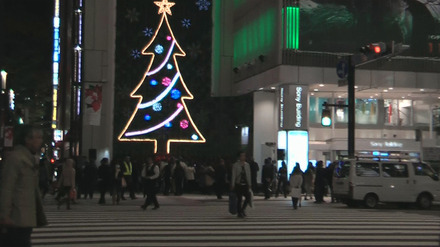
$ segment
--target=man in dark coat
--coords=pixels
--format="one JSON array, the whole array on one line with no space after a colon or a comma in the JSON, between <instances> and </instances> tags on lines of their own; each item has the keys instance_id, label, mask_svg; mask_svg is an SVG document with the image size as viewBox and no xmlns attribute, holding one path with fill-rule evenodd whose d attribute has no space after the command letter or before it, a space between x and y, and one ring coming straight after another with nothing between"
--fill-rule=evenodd
<instances>
[{"instance_id":1,"label":"man in dark coat","mask_svg":"<svg viewBox=\"0 0 440 247\"><path fill-rule=\"evenodd\" d=\"M101 160L101 164L98 169L98 184L100 192L100 198L98 203L101 204L105 204L105 196L106 192L110 192L112 180L113 178L112 168L110 166L108 158L104 158Z\"/></svg>"},{"instance_id":2,"label":"man in dark coat","mask_svg":"<svg viewBox=\"0 0 440 247\"><path fill-rule=\"evenodd\" d=\"M257 174L259 170L259 166L257 162L256 163L253 157L252 157L249 162L250 167L251 171L252 190L254 193L254 194L258 193L257 175Z\"/></svg>"},{"instance_id":3,"label":"man in dark coat","mask_svg":"<svg viewBox=\"0 0 440 247\"><path fill-rule=\"evenodd\" d=\"M323 196L324 198L327 181L327 172L325 168L324 169L324 164L322 160L321 160L317 162L316 168L315 185L314 183L315 189L315 203L323 203L324 201Z\"/></svg>"},{"instance_id":4,"label":"man in dark coat","mask_svg":"<svg viewBox=\"0 0 440 247\"><path fill-rule=\"evenodd\" d=\"M269 199L270 197L271 191L270 187L273 181L275 175L271 159L270 158L266 158L268 159L265 159L264 164L262 168L262 181L265 197L265 199Z\"/></svg>"}]
</instances>

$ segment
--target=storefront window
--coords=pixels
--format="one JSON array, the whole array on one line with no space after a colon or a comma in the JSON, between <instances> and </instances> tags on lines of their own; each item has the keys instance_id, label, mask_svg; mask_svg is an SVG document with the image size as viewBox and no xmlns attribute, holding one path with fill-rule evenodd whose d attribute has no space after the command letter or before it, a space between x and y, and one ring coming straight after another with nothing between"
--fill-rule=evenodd
<instances>
[{"instance_id":1,"label":"storefront window","mask_svg":"<svg viewBox=\"0 0 440 247\"><path fill-rule=\"evenodd\" d=\"M378 105L376 99L355 99L355 120L357 124L377 124L378 120L378 111L377 109ZM348 123L348 107L335 107L335 121L338 123ZM347 105L348 103L347 99L337 99L335 104Z\"/></svg>"},{"instance_id":2,"label":"storefront window","mask_svg":"<svg viewBox=\"0 0 440 247\"><path fill-rule=\"evenodd\" d=\"M326 98L322 98L318 97L310 96L309 101L309 119L310 123L320 123L321 121L321 115L323 107L324 106L322 106L324 102L331 102L330 99Z\"/></svg>"},{"instance_id":3,"label":"storefront window","mask_svg":"<svg viewBox=\"0 0 440 247\"><path fill-rule=\"evenodd\" d=\"M335 122L338 123L348 123L348 108L346 107L340 106L342 107L336 107L335 110ZM348 101L345 99L337 99L335 103L335 104L340 105L348 105Z\"/></svg>"},{"instance_id":4,"label":"storefront window","mask_svg":"<svg viewBox=\"0 0 440 247\"><path fill-rule=\"evenodd\" d=\"M410 126L412 122L411 120L412 118L412 101L410 100L384 99L384 121L385 125L392 126Z\"/></svg>"},{"instance_id":5,"label":"storefront window","mask_svg":"<svg viewBox=\"0 0 440 247\"><path fill-rule=\"evenodd\" d=\"M422 100L415 100L414 102L413 100L414 118L414 124L418 126L425 125L429 125L430 121L430 104Z\"/></svg>"},{"instance_id":6,"label":"storefront window","mask_svg":"<svg viewBox=\"0 0 440 247\"><path fill-rule=\"evenodd\" d=\"M378 105L377 103L377 99L356 99L355 102L356 107L355 108L355 115L356 123L359 124L377 124L378 120L378 113L377 109Z\"/></svg>"},{"instance_id":7,"label":"storefront window","mask_svg":"<svg viewBox=\"0 0 440 247\"><path fill-rule=\"evenodd\" d=\"M376 99L355 99L355 120L357 124L377 124L378 120L378 105ZM321 115L323 107L322 104L325 102L331 103L333 101L328 98L322 98L310 96L310 112L309 117L310 123L320 123L321 119ZM335 112L333 121L336 123L348 123L348 107L345 106L349 104L346 98L339 98L334 101L336 105L341 105L340 107L336 106L331 108Z\"/></svg>"}]
</instances>

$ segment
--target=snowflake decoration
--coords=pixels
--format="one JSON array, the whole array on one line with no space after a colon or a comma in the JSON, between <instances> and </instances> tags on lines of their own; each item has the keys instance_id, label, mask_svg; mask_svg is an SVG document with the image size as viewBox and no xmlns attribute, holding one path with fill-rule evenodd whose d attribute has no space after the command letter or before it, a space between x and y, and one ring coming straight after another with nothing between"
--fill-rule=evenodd
<instances>
[{"instance_id":1,"label":"snowflake decoration","mask_svg":"<svg viewBox=\"0 0 440 247\"><path fill-rule=\"evenodd\" d=\"M136 8L134 8L130 10L127 10L127 13L125 17L131 22L131 23L136 22L139 20L139 14L141 13L137 12Z\"/></svg>"},{"instance_id":2,"label":"snowflake decoration","mask_svg":"<svg viewBox=\"0 0 440 247\"><path fill-rule=\"evenodd\" d=\"M191 22L190 19L183 19L182 22L182 26L186 28L189 28L191 26Z\"/></svg>"},{"instance_id":3,"label":"snowflake decoration","mask_svg":"<svg viewBox=\"0 0 440 247\"><path fill-rule=\"evenodd\" d=\"M153 31L152 28L146 28L143 30L144 36L149 37L151 37L153 35Z\"/></svg>"},{"instance_id":4,"label":"snowflake decoration","mask_svg":"<svg viewBox=\"0 0 440 247\"><path fill-rule=\"evenodd\" d=\"M196 58L198 57L198 55L202 54L202 50L200 44L192 43L191 45L186 48L188 52L189 56Z\"/></svg>"},{"instance_id":5,"label":"snowflake decoration","mask_svg":"<svg viewBox=\"0 0 440 247\"><path fill-rule=\"evenodd\" d=\"M198 5L199 10L208 10L208 6L212 5L211 4L208 0L198 0L196 3L196 5Z\"/></svg>"},{"instance_id":6,"label":"snowflake decoration","mask_svg":"<svg viewBox=\"0 0 440 247\"><path fill-rule=\"evenodd\" d=\"M134 59L136 59L140 58L141 54L141 52L139 50L135 49L136 50L132 50L131 55Z\"/></svg>"}]
</instances>

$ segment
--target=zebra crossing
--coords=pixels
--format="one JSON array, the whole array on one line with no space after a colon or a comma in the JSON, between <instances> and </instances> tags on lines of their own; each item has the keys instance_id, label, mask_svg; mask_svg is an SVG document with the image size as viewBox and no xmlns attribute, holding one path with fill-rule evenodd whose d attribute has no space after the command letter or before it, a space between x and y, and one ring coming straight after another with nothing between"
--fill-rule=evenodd
<instances>
[{"instance_id":1,"label":"zebra crossing","mask_svg":"<svg viewBox=\"0 0 440 247\"><path fill-rule=\"evenodd\" d=\"M256 197L254 208L246 210L248 217L241 219L227 213L228 199L218 200L213 196L185 195L180 197L168 196L159 196L160 210L141 210L142 199L124 201L119 205L98 205L97 200L91 201L81 200L69 210L63 209L57 210L55 204L45 206L50 226L34 229L32 236L33 246L330 246L440 246L440 210L421 211L414 209L375 209L349 208L341 204L315 204L310 201L303 201L302 207L297 210L293 210L289 199L280 198L267 200Z\"/></svg>"}]
</instances>

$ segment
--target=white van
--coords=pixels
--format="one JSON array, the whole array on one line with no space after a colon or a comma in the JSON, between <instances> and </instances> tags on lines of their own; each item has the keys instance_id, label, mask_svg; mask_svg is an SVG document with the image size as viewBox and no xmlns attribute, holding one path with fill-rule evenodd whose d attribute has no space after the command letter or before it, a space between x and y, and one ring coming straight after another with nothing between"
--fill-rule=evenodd
<instances>
[{"instance_id":1,"label":"white van","mask_svg":"<svg viewBox=\"0 0 440 247\"><path fill-rule=\"evenodd\" d=\"M379 202L389 202L416 203L421 209L427 209L431 207L433 201L440 201L440 184L438 174L433 170L431 166L425 163L412 161L383 161L371 159L367 160L341 160L334 170L333 177L333 192L336 199L350 206L356 205L360 202L364 203L366 207L372 208L376 207Z\"/></svg>"}]
</instances>

